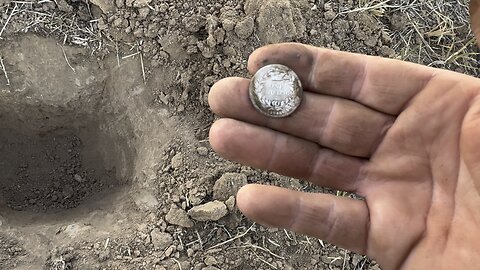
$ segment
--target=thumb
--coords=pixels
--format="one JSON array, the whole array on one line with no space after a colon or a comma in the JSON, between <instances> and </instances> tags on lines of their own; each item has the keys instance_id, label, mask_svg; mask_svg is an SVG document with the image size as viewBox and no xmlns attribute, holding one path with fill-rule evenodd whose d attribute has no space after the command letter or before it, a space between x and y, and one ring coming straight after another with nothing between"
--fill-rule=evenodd
<instances>
[{"instance_id":1,"label":"thumb","mask_svg":"<svg viewBox=\"0 0 480 270\"><path fill-rule=\"evenodd\" d=\"M460 142L460 146L463 160L464 160L467 167L474 180L475 186L480 191L480 97L476 97L473 101L471 106L466 115L462 126Z\"/></svg>"}]
</instances>

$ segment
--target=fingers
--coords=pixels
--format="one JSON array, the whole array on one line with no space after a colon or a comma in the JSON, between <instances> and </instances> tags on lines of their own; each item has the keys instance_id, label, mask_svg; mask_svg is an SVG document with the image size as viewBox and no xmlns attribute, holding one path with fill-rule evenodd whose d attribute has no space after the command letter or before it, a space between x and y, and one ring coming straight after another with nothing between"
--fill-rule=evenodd
<instances>
[{"instance_id":1,"label":"fingers","mask_svg":"<svg viewBox=\"0 0 480 270\"><path fill-rule=\"evenodd\" d=\"M369 157L375 150L386 132L393 122L394 117L372 110L358 103L341 98L315 94L309 92L305 93L303 102L296 112L289 117L280 119L269 118L256 111L251 104L248 93L249 80L238 78L229 78L220 81L212 87L209 96L209 102L212 109L215 113L223 117L232 118L266 127L315 142L325 147L347 155L362 157Z\"/></svg>"},{"instance_id":2,"label":"fingers","mask_svg":"<svg viewBox=\"0 0 480 270\"><path fill-rule=\"evenodd\" d=\"M250 56L248 67L252 74L265 65L274 63L283 64L293 69L300 77L303 85L310 91L354 100L376 110L393 115L398 115L406 105L429 81L435 73L435 69L401 61L342 52L296 44L278 44L260 48Z\"/></svg>"},{"instance_id":3,"label":"fingers","mask_svg":"<svg viewBox=\"0 0 480 270\"><path fill-rule=\"evenodd\" d=\"M237 203L240 210L249 218L261 224L274 227L288 229L300 233L312 236L353 251L359 253L365 254L368 231L369 218L368 209L364 201L324 194L312 193L304 193L271 186L247 185L238 192L237 199Z\"/></svg>"},{"instance_id":4,"label":"fingers","mask_svg":"<svg viewBox=\"0 0 480 270\"><path fill-rule=\"evenodd\" d=\"M272 171L295 178L306 179L318 185L347 191L356 192L363 179L365 161L354 157L346 156L325 148L321 148L315 143L269 129L230 119L222 119L215 122L210 130L210 142L213 149L225 158L261 169Z\"/></svg>"}]
</instances>

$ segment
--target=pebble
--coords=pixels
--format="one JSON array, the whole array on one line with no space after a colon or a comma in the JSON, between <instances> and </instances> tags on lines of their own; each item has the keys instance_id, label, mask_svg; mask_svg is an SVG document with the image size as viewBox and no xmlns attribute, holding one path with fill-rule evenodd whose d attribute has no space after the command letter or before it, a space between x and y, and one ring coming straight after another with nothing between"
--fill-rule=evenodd
<instances>
[{"instance_id":1,"label":"pebble","mask_svg":"<svg viewBox=\"0 0 480 270\"><path fill-rule=\"evenodd\" d=\"M156 229L155 229L151 232L151 236L152 242L155 248L160 249L158 250L163 250L169 247L173 242L173 237L168 233L161 232L158 228Z\"/></svg>"},{"instance_id":2,"label":"pebble","mask_svg":"<svg viewBox=\"0 0 480 270\"><path fill-rule=\"evenodd\" d=\"M334 11L330 10L328 12L327 10L324 14L325 19L328 20L332 20L336 17L336 13Z\"/></svg>"},{"instance_id":3,"label":"pebble","mask_svg":"<svg viewBox=\"0 0 480 270\"><path fill-rule=\"evenodd\" d=\"M172 157L171 164L172 168L177 169L183 166L183 157L181 153L176 154L173 158Z\"/></svg>"},{"instance_id":4,"label":"pebble","mask_svg":"<svg viewBox=\"0 0 480 270\"><path fill-rule=\"evenodd\" d=\"M80 182L78 183L83 183L84 181L84 180L80 175L76 174L74 176L75 181Z\"/></svg>"},{"instance_id":5,"label":"pebble","mask_svg":"<svg viewBox=\"0 0 480 270\"><path fill-rule=\"evenodd\" d=\"M208 152L208 148L204 147L198 147L197 149L197 153L201 156L207 156L209 151Z\"/></svg>"},{"instance_id":6,"label":"pebble","mask_svg":"<svg viewBox=\"0 0 480 270\"><path fill-rule=\"evenodd\" d=\"M188 228L193 227L193 223L188 216L186 212L182 209L173 204L165 217L166 221L171 224L180 226Z\"/></svg>"},{"instance_id":7,"label":"pebble","mask_svg":"<svg viewBox=\"0 0 480 270\"><path fill-rule=\"evenodd\" d=\"M215 257L214 257L210 255L209 255L205 257L204 262L207 266L217 265L218 263L218 262Z\"/></svg>"},{"instance_id":8,"label":"pebble","mask_svg":"<svg viewBox=\"0 0 480 270\"><path fill-rule=\"evenodd\" d=\"M141 253L139 250L134 250L133 254L134 254L135 257L140 257Z\"/></svg>"},{"instance_id":9,"label":"pebble","mask_svg":"<svg viewBox=\"0 0 480 270\"><path fill-rule=\"evenodd\" d=\"M202 268L202 270L219 270L219 268L212 266L209 266Z\"/></svg>"},{"instance_id":10,"label":"pebble","mask_svg":"<svg viewBox=\"0 0 480 270\"><path fill-rule=\"evenodd\" d=\"M249 16L248 16L236 24L235 28L235 32L238 37L242 39L246 39L252 35L254 30L255 23L253 18Z\"/></svg>"},{"instance_id":11,"label":"pebble","mask_svg":"<svg viewBox=\"0 0 480 270\"><path fill-rule=\"evenodd\" d=\"M216 200L217 201L209 202L207 203L202 205L196 206L189 210L188 213L189 216L198 221L216 221L223 217L227 215L228 211L226 206L223 202Z\"/></svg>"},{"instance_id":12,"label":"pebble","mask_svg":"<svg viewBox=\"0 0 480 270\"><path fill-rule=\"evenodd\" d=\"M239 189L247 184L247 176L243 174L239 173L224 173L215 183L213 189L213 198L216 200L226 201L231 196L235 196Z\"/></svg>"},{"instance_id":13,"label":"pebble","mask_svg":"<svg viewBox=\"0 0 480 270\"><path fill-rule=\"evenodd\" d=\"M116 6L119 8L123 8L125 4L125 0L115 0Z\"/></svg>"},{"instance_id":14,"label":"pebble","mask_svg":"<svg viewBox=\"0 0 480 270\"><path fill-rule=\"evenodd\" d=\"M175 250L175 246L170 246L165 252L165 256L168 257L170 257Z\"/></svg>"},{"instance_id":15,"label":"pebble","mask_svg":"<svg viewBox=\"0 0 480 270\"><path fill-rule=\"evenodd\" d=\"M226 205L229 211L234 211L235 209L235 204L236 200L234 196L230 196L225 202Z\"/></svg>"},{"instance_id":16,"label":"pebble","mask_svg":"<svg viewBox=\"0 0 480 270\"><path fill-rule=\"evenodd\" d=\"M106 14L115 10L115 6L113 2L114 1L106 0L90 0L90 2L100 8L104 14Z\"/></svg>"},{"instance_id":17,"label":"pebble","mask_svg":"<svg viewBox=\"0 0 480 270\"><path fill-rule=\"evenodd\" d=\"M226 19L222 21L222 26L225 31L229 32L234 30L236 25L236 24L233 20L227 19Z\"/></svg>"},{"instance_id":18,"label":"pebble","mask_svg":"<svg viewBox=\"0 0 480 270\"><path fill-rule=\"evenodd\" d=\"M126 0L126 5L131 7L132 6L136 8L140 8L148 6L152 1L153 0Z\"/></svg>"},{"instance_id":19,"label":"pebble","mask_svg":"<svg viewBox=\"0 0 480 270\"><path fill-rule=\"evenodd\" d=\"M165 3L161 3L159 6L159 11L160 13L164 13L168 10L169 6Z\"/></svg>"},{"instance_id":20,"label":"pebble","mask_svg":"<svg viewBox=\"0 0 480 270\"><path fill-rule=\"evenodd\" d=\"M182 21L187 31L194 33L198 32L200 29L206 25L206 19L203 17L199 15L192 15L194 16L184 18Z\"/></svg>"}]
</instances>

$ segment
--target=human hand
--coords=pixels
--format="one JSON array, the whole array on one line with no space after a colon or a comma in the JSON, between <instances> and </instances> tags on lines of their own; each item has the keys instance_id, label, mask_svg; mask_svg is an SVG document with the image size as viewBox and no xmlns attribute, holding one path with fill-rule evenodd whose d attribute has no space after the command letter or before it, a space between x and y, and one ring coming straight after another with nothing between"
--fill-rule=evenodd
<instances>
[{"instance_id":1,"label":"human hand","mask_svg":"<svg viewBox=\"0 0 480 270\"><path fill-rule=\"evenodd\" d=\"M394 60L327 50L296 44L281 44L262 48L253 53L249 60L249 72L254 73L262 66L274 63L283 64L293 69L301 79L305 90L303 103L292 116L279 119L267 118L255 110L250 102L248 92L249 80L241 78L229 78L219 81L210 91L209 102L213 112L225 118L214 122L210 132L210 141L214 150L226 158L255 167L310 181L318 185L356 193L366 199L358 200L325 194L304 193L271 186L249 185L242 188L237 195L238 208L248 217L262 224L287 229L319 238L373 258L385 269L480 269L480 130L480 79L452 72Z\"/></svg>"}]
</instances>

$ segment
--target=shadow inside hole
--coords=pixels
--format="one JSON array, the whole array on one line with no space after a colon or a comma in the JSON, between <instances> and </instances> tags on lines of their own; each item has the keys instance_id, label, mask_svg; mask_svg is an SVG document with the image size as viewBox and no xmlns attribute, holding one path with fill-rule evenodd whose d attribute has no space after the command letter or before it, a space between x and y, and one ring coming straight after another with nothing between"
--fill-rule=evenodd
<instances>
[{"instance_id":1,"label":"shadow inside hole","mask_svg":"<svg viewBox=\"0 0 480 270\"><path fill-rule=\"evenodd\" d=\"M105 219L105 213L122 213L114 210L139 198L137 190L151 188L145 179L153 179L163 144L168 141L170 135L164 121L169 121L168 113L151 109L152 94L144 84L139 61L132 58L123 60L120 66L113 55L101 63L86 56L85 52L77 48L65 47L65 52L76 72L72 71L65 62L65 58L55 42L34 36L26 36L0 48L0 52L15 50L19 52L3 59L11 74L11 87L0 88L0 224L3 215L8 224L33 224L32 220L42 219L48 223L54 220L79 220L85 216L98 215L99 219ZM159 70L157 78L173 79L164 70ZM61 210L75 208L68 211Z\"/></svg>"},{"instance_id":2,"label":"shadow inside hole","mask_svg":"<svg viewBox=\"0 0 480 270\"><path fill-rule=\"evenodd\" d=\"M64 129L41 133L10 128L0 128L0 196L8 207L14 210L44 211L54 209L67 209L76 207L85 199L108 188L114 188L124 182L116 179L115 167L108 168L103 162L102 155L96 147L85 142L92 143L93 140L83 140L79 137L89 135L95 138L97 134L85 131L93 128L86 128L82 130Z\"/></svg>"}]
</instances>

